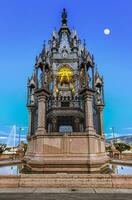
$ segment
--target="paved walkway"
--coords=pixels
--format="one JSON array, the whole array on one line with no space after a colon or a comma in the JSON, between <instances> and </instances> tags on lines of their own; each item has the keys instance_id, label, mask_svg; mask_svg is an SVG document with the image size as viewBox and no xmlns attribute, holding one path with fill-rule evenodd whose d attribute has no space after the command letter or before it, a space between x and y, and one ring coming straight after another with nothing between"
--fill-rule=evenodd
<instances>
[{"instance_id":1,"label":"paved walkway","mask_svg":"<svg viewBox=\"0 0 132 200\"><path fill-rule=\"evenodd\" d=\"M0 189L0 200L43 200L64 200L68 199L73 200L111 200L131 200L132 198L132 189L76 189L46 189L40 188L36 189L30 188L21 188L17 189Z\"/></svg>"},{"instance_id":2,"label":"paved walkway","mask_svg":"<svg viewBox=\"0 0 132 200\"><path fill-rule=\"evenodd\" d=\"M89 189L85 188L0 188L0 194L5 193L27 193L25 194L32 193L32 194L39 193L50 193L48 194L55 193L128 193L132 194L132 189L122 189L106 188L87 188Z\"/></svg>"}]
</instances>

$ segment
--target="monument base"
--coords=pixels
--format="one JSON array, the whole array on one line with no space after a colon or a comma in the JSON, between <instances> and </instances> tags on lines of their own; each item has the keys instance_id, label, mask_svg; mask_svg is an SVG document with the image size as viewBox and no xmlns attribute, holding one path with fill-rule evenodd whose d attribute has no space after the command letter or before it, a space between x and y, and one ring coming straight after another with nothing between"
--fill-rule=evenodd
<instances>
[{"instance_id":1,"label":"monument base","mask_svg":"<svg viewBox=\"0 0 132 200\"><path fill-rule=\"evenodd\" d=\"M31 137L28 143L27 151L24 159L26 163L26 165L30 168L32 172L43 173L92 173L99 172L108 165L109 159L106 154L105 149L105 145L104 138L96 134L92 134L90 135L86 133L77 133L67 133L63 134L57 133L52 133L52 135L36 135Z\"/></svg>"}]
</instances>

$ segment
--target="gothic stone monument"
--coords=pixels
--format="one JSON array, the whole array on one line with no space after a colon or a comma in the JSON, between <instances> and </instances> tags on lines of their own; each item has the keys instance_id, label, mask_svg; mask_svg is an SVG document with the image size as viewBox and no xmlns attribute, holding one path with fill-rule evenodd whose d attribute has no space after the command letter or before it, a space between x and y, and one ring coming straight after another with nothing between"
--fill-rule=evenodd
<instances>
[{"instance_id":1,"label":"gothic stone monument","mask_svg":"<svg viewBox=\"0 0 132 200\"><path fill-rule=\"evenodd\" d=\"M45 44L41 52L37 58L36 56L35 68L32 77L28 81L28 94L27 107L29 111L28 147L25 157L25 161L32 171L36 171L46 173L58 173L62 172L69 173L86 173L99 171L107 165L108 161L105 150L105 139L103 129L102 113L104 106L104 101L103 78L100 76L98 71L94 72L95 66L94 57L90 55L86 48L85 41L83 45L77 35L76 30L70 30L67 24L67 13L65 9L63 9L62 16L62 24L59 31L53 31L52 37L47 46Z\"/></svg>"}]
</instances>

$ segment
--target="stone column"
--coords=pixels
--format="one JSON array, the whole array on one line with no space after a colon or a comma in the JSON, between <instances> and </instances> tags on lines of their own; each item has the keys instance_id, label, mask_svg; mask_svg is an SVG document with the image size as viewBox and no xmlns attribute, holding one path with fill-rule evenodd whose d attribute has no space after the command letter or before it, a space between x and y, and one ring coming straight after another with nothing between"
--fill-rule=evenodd
<instances>
[{"instance_id":1,"label":"stone column","mask_svg":"<svg viewBox=\"0 0 132 200\"><path fill-rule=\"evenodd\" d=\"M54 116L52 119L52 132L57 132L57 117Z\"/></svg>"},{"instance_id":2,"label":"stone column","mask_svg":"<svg viewBox=\"0 0 132 200\"><path fill-rule=\"evenodd\" d=\"M104 137L103 126L102 112L104 107L104 105L97 105L98 113L98 122L99 130L99 134L103 137Z\"/></svg>"},{"instance_id":3,"label":"stone column","mask_svg":"<svg viewBox=\"0 0 132 200\"><path fill-rule=\"evenodd\" d=\"M39 67L35 66L35 77L36 75L35 82L35 88L38 89L38 68Z\"/></svg>"},{"instance_id":4,"label":"stone column","mask_svg":"<svg viewBox=\"0 0 132 200\"><path fill-rule=\"evenodd\" d=\"M30 140L32 135L32 114L34 107L33 106L29 106L28 108L29 114L29 126L28 131L27 140Z\"/></svg>"},{"instance_id":5,"label":"stone column","mask_svg":"<svg viewBox=\"0 0 132 200\"><path fill-rule=\"evenodd\" d=\"M85 105L85 132L87 132L91 134L95 133L94 132L93 117L93 98L94 92L91 90L87 90L84 97Z\"/></svg>"},{"instance_id":6,"label":"stone column","mask_svg":"<svg viewBox=\"0 0 132 200\"><path fill-rule=\"evenodd\" d=\"M94 89L94 67L92 67L92 89Z\"/></svg>"},{"instance_id":7,"label":"stone column","mask_svg":"<svg viewBox=\"0 0 132 200\"><path fill-rule=\"evenodd\" d=\"M44 135L46 133L45 126L46 121L45 120L45 115L46 109L45 105L46 101L46 98L44 94L40 95L38 97L38 122L37 135Z\"/></svg>"},{"instance_id":8,"label":"stone column","mask_svg":"<svg viewBox=\"0 0 132 200\"><path fill-rule=\"evenodd\" d=\"M80 121L78 117L75 117L74 120L74 130L75 132L79 132L80 130L79 129L79 125Z\"/></svg>"}]
</instances>

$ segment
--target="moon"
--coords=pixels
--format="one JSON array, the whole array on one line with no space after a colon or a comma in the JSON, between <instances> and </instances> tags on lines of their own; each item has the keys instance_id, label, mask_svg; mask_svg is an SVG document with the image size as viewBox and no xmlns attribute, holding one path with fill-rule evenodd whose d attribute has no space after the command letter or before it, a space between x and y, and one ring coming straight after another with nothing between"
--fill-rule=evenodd
<instances>
[{"instance_id":1,"label":"moon","mask_svg":"<svg viewBox=\"0 0 132 200\"><path fill-rule=\"evenodd\" d=\"M104 31L105 36L106 35L110 35L111 32L109 28L105 28Z\"/></svg>"}]
</instances>

